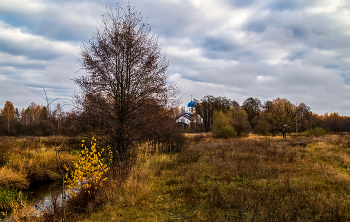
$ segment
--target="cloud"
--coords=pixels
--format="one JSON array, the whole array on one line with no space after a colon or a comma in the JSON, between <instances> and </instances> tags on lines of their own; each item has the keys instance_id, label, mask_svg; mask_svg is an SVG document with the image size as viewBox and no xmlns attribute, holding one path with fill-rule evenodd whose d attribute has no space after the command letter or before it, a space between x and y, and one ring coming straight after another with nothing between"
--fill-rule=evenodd
<instances>
[{"instance_id":1,"label":"cloud","mask_svg":"<svg viewBox=\"0 0 350 222\"><path fill-rule=\"evenodd\" d=\"M0 19L12 26L18 28L25 30L27 33L44 37L51 40L66 41L73 41L80 42L85 39L91 37L92 31L95 31L98 21L99 23L106 8L102 5L86 1L48 1L36 0L30 1L14 0L12 1L4 1L0 2Z\"/></svg>"},{"instance_id":2,"label":"cloud","mask_svg":"<svg viewBox=\"0 0 350 222\"><path fill-rule=\"evenodd\" d=\"M33 101L37 103L45 104L43 88L45 88L49 95L49 99L54 99L58 97L67 97L71 96L76 88L69 79L74 77L74 73L78 70L79 65L77 60L78 52L78 47L68 42L60 41L52 41L40 36L29 34L18 28L14 28L2 22L0 25L0 76L1 86L0 101L13 100L15 106L26 107Z\"/></svg>"},{"instance_id":3,"label":"cloud","mask_svg":"<svg viewBox=\"0 0 350 222\"><path fill-rule=\"evenodd\" d=\"M9 53L15 55L20 55L35 59L47 60L53 59L63 54L69 53L73 53L77 51L77 47L70 44L70 43L59 41L52 41L48 40L41 36L32 35L24 32L18 28L13 28L3 23L0 23L0 49L2 53Z\"/></svg>"},{"instance_id":4,"label":"cloud","mask_svg":"<svg viewBox=\"0 0 350 222\"><path fill-rule=\"evenodd\" d=\"M180 74L176 73L176 74L170 76L170 80L176 84L179 88L180 92L181 92L179 96L182 100L182 105L180 106L185 106L189 102L192 94L193 99L199 100L205 95L212 95L217 97L219 96L228 98L234 100L238 101L241 103L244 101L245 97L239 94L240 89L233 87L228 87L222 84L218 84L205 82L198 82L191 80L183 78Z\"/></svg>"},{"instance_id":5,"label":"cloud","mask_svg":"<svg viewBox=\"0 0 350 222\"><path fill-rule=\"evenodd\" d=\"M207 95L222 96L235 100L242 104L245 99L251 96L259 98L263 101L281 97L289 99L293 103L304 102L311 107L312 111L319 113L336 111L343 115L348 115L350 108L349 94L350 48L349 42L350 28L350 3L345 0L312 0L308 1L272 0L257 1L253 0L210 0L206 1L194 0L152 0L148 1L136 0L131 3L142 15L152 27L152 32L158 37L169 62L169 74L180 90L185 105L192 94L197 100ZM77 88L70 80L79 68L78 55L80 43L90 39L108 6L115 7L116 3L110 0L94 1L13 0L0 2L0 82L7 87L0 90L0 101L11 100L16 101L14 106L27 106L32 101L39 103L44 101L42 87L46 88L52 98L60 96L69 96ZM127 4L127 0L119 2L124 8Z\"/></svg>"}]
</instances>

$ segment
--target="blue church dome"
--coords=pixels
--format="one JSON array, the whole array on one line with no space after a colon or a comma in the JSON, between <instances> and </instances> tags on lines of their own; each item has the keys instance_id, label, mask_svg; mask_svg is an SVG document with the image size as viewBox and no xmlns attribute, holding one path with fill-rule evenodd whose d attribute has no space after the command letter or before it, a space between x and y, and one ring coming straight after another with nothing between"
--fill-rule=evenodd
<instances>
[{"instance_id":1,"label":"blue church dome","mask_svg":"<svg viewBox=\"0 0 350 222\"><path fill-rule=\"evenodd\" d=\"M193 101L192 101L188 103L188 107L195 107L195 105Z\"/></svg>"}]
</instances>

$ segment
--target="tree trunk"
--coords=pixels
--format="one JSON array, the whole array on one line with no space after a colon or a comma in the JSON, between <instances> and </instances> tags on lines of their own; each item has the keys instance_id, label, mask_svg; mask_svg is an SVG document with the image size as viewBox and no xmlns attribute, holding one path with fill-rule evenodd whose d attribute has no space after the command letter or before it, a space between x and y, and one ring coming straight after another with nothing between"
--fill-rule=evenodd
<instances>
[{"instance_id":1,"label":"tree trunk","mask_svg":"<svg viewBox=\"0 0 350 222\"><path fill-rule=\"evenodd\" d=\"M280 129L279 130L282 134L284 139L285 137L286 139L286 130L284 129Z\"/></svg>"},{"instance_id":2,"label":"tree trunk","mask_svg":"<svg viewBox=\"0 0 350 222\"><path fill-rule=\"evenodd\" d=\"M9 117L8 119L7 126L8 130L8 134L9 134L10 122Z\"/></svg>"}]
</instances>

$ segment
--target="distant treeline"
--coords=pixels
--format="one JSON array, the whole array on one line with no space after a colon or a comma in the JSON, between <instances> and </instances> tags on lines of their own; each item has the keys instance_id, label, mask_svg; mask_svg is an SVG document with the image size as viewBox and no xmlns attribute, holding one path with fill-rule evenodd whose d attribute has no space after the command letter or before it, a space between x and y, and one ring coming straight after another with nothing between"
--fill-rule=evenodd
<instances>
[{"instance_id":1,"label":"distant treeline","mask_svg":"<svg viewBox=\"0 0 350 222\"><path fill-rule=\"evenodd\" d=\"M42 105L38 105L33 102L25 109L23 108L20 110L14 107L12 101L6 101L2 110L0 107L0 135L19 136L47 136L56 135L75 136L84 133L97 133L104 130L109 127L106 116L100 114L100 111L95 103L86 103L86 106L78 111L72 110L68 111L64 111L59 103L52 109L47 109L47 107ZM173 115L170 113L171 109L159 109L156 117L155 114L149 115L145 111L144 121L151 121L152 130L146 130L140 127L139 130L142 131L142 136L148 139L163 139L169 136L173 131Z\"/></svg>"},{"instance_id":2,"label":"distant treeline","mask_svg":"<svg viewBox=\"0 0 350 222\"><path fill-rule=\"evenodd\" d=\"M203 124L197 124L189 128L195 131L215 131L219 127L230 126L234 128L238 136L245 135L250 132L265 135L275 135L281 132L283 136L288 132L303 132L317 127L322 128L328 132L340 133L341 132L350 132L350 116L341 116L335 113L319 115L311 111L310 107L303 103L298 104L294 104L286 99L277 98L271 101L262 102L257 98L248 98L240 105L237 101L228 99L224 97L205 96L200 100L194 99L196 113L200 115L203 119ZM49 110L44 105L38 105L33 102L25 109L14 108L12 102L6 101L2 110L0 108L0 135L5 135L18 136L22 135L45 136L56 134L72 136L88 131L95 130L104 127L104 123L103 118L93 114L93 108L81 112L69 111L64 111L59 104L53 109ZM181 108L175 107L173 108L160 110L159 121L168 120L174 121L184 111L184 107ZM153 126L163 124L159 122Z\"/></svg>"},{"instance_id":3,"label":"distant treeline","mask_svg":"<svg viewBox=\"0 0 350 222\"><path fill-rule=\"evenodd\" d=\"M281 132L284 137L287 132L302 132L317 128L322 128L328 132L333 132L337 133L350 131L350 116L340 116L336 112L329 114L319 115L311 111L311 108L304 103L294 104L286 99L277 98L271 101L262 102L257 98L248 98L240 105L237 101L228 99L225 97L216 97L208 95L199 100L193 99L196 106L196 111L203 119L203 130L208 132L217 127L215 121L219 119L223 125L230 125L236 130L238 135L245 134L249 132L265 135L275 135ZM226 118L226 124L221 121ZM183 107L179 112L183 112Z\"/></svg>"},{"instance_id":4,"label":"distant treeline","mask_svg":"<svg viewBox=\"0 0 350 222\"><path fill-rule=\"evenodd\" d=\"M55 134L74 134L78 131L75 129L74 120L76 119L76 115L73 111L65 112L58 103L54 110L48 110L44 105L38 105L33 102L25 109L23 107L22 109L14 108L12 101L6 101L3 109L0 109L0 135L6 135L17 136L21 135L42 136L47 136Z\"/></svg>"}]
</instances>

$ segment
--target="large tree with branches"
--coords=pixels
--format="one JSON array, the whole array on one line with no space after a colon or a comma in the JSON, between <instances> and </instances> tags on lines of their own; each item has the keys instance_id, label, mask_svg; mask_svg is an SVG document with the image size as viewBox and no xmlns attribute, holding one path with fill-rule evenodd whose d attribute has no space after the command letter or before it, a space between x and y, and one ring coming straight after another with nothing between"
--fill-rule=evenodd
<instances>
[{"instance_id":1,"label":"large tree with branches","mask_svg":"<svg viewBox=\"0 0 350 222\"><path fill-rule=\"evenodd\" d=\"M295 126L296 117L299 112L299 107L293 104L286 99L277 98L271 101L265 103L265 109L259 121L265 125L266 130L270 132L275 135L279 132L283 133L282 134L283 138L286 138L286 133L293 130Z\"/></svg>"},{"instance_id":2,"label":"large tree with branches","mask_svg":"<svg viewBox=\"0 0 350 222\"><path fill-rule=\"evenodd\" d=\"M167 121L163 114L166 107L177 92L176 88L168 82L168 62L165 55L161 53L161 47L158 42L158 38L151 34L151 28L142 18L141 14L129 5L124 9L117 5L115 10L110 8L103 16L102 22L96 33L89 41L84 43L81 48L81 70L82 74L73 80L81 87L80 101L84 112L88 117L90 123L94 122L94 129L106 138L113 151L114 157L114 163L121 161L125 153L133 142L152 134L157 134L161 124L161 120Z\"/></svg>"}]
</instances>

